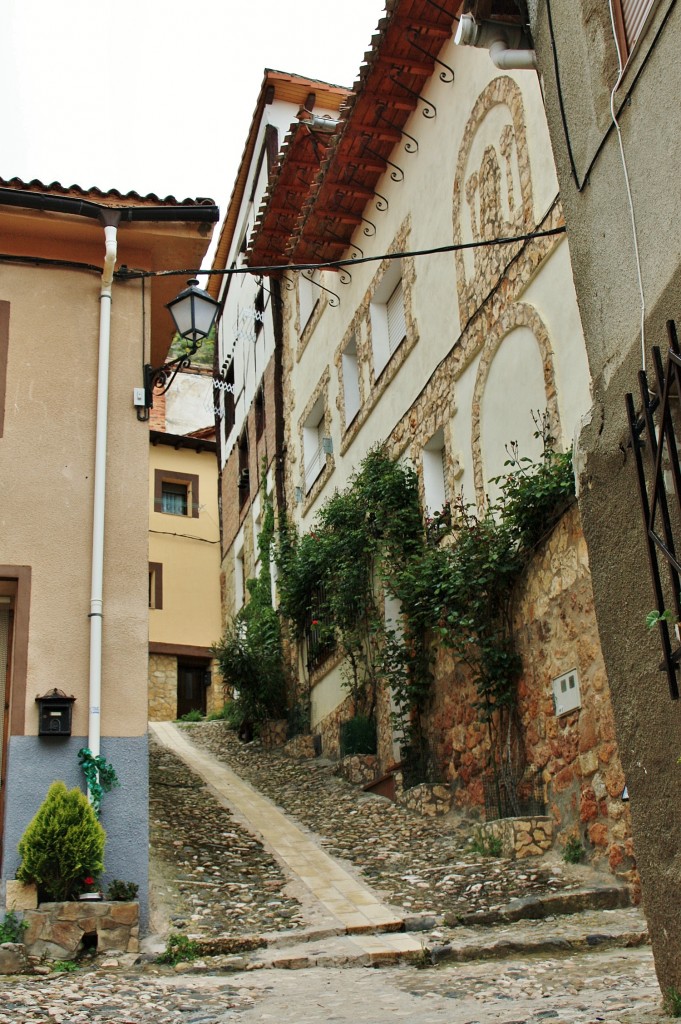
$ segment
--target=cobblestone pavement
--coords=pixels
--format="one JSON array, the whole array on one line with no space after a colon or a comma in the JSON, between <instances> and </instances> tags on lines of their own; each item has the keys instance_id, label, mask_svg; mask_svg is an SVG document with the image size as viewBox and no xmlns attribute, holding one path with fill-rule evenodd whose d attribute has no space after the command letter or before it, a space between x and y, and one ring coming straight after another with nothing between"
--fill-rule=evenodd
<instances>
[{"instance_id":1,"label":"cobblestone pavement","mask_svg":"<svg viewBox=\"0 0 681 1024\"><path fill-rule=\"evenodd\" d=\"M649 947L630 950L611 950L568 957L539 958L459 965L445 964L427 971L404 965L378 971L365 968L315 968L298 971L254 971L247 973L194 975L155 968L139 971L104 969L38 978L12 978L4 980L0 1005L0 1024L224 1024L231 1021L252 1024L270 1021L284 1024L389 1024L395 1020L428 1024L660 1024L672 1021L662 1013Z\"/></svg>"},{"instance_id":2,"label":"cobblestone pavement","mask_svg":"<svg viewBox=\"0 0 681 1024\"><path fill-rule=\"evenodd\" d=\"M318 836L329 854L343 859L394 905L435 915L439 921L414 937L424 943L420 966L404 962L376 971L346 951L363 938L331 934L294 946L310 922L310 905L254 837L189 769L168 751L151 745L152 886L157 904L156 919L210 940L218 932L238 937L254 932L276 937L277 947L166 968L127 956L101 958L72 972L1 980L0 1024L257 1024L274 1020L279 1024L388 1024L396 1019L425 1024L656 1024L666 1023L649 946L609 949L602 940L615 921L633 932L642 923L637 910L609 911L487 928L445 928L440 921L443 911L488 910L519 896L567 891L593 878L554 859L529 865L481 858L468 847L471 825L454 816L428 822L379 798L366 796L334 774L333 766L321 761L291 762L256 745L243 746L218 722L189 729L191 739L216 752L229 766ZM488 936L488 956L496 939L506 943L504 960L488 960L480 950L473 961L439 961L437 943L464 942L467 932ZM517 940L558 936L534 955L519 955ZM279 967L315 963L297 970L271 969L275 960Z\"/></svg>"},{"instance_id":3,"label":"cobblestone pavement","mask_svg":"<svg viewBox=\"0 0 681 1024\"><path fill-rule=\"evenodd\" d=\"M205 748L285 810L294 820L316 833L324 849L333 856L354 865L366 882L390 903L410 911L440 915L494 909L514 898L578 888L590 873L581 868L573 869L561 863L558 857L515 861L481 857L470 848L473 823L455 815L426 819L383 798L367 794L336 774L334 764L320 759L297 761L288 758L280 751L265 751L258 743L244 744L221 721L184 726L193 742ZM599 875L601 882L612 880Z\"/></svg>"},{"instance_id":4,"label":"cobblestone pavement","mask_svg":"<svg viewBox=\"0 0 681 1024\"><path fill-rule=\"evenodd\" d=\"M167 930L168 923L177 927L188 926L193 933L208 936L229 932L236 935L299 927L304 923L301 907L297 899L286 896L286 881L279 866L263 849L262 845L208 793L203 783L173 754L152 741L150 745L150 840L152 851L152 900L161 915L159 919L152 918L152 927L159 932Z\"/></svg>"}]
</instances>

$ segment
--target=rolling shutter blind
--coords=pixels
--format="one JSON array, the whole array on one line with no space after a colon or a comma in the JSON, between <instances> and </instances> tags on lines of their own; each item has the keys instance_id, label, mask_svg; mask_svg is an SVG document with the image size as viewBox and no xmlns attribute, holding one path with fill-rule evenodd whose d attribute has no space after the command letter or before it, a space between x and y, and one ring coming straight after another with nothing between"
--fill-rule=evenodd
<instances>
[{"instance_id":1,"label":"rolling shutter blind","mask_svg":"<svg viewBox=\"0 0 681 1024\"><path fill-rule=\"evenodd\" d=\"M406 335L406 325L404 309L402 282L400 281L390 296L387 303L388 341L391 356Z\"/></svg>"},{"instance_id":2,"label":"rolling shutter blind","mask_svg":"<svg viewBox=\"0 0 681 1024\"><path fill-rule=\"evenodd\" d=\"M6 679L9 654L9 631L10 613L9 608L0 608L0 724L4 720L4 714L5 704L7 700L6 687ZM3 769L2 760L3 748L1 736L0 739L0 775Z\"/></svg>"}]
</instances>

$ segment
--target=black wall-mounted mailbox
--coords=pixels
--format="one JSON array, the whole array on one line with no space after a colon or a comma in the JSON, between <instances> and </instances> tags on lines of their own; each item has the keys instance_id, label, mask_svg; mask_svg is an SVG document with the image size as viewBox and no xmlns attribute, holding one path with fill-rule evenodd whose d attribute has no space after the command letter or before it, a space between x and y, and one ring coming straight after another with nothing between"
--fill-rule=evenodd
<instances>
[{"instance_id":1,"label":"black wall-mounted mailbox","mask_svg":"<svg viewBox=\"0 0 681 1024\"><path fill-rule=\"evenodd\" d=\"M61 690L55 688L43 695L35 698L38 704L39 716L39 723L38 736L70 736L72 724L72 708L76 698L72 696L68 696Z\"/></svg>"}]
</instances>

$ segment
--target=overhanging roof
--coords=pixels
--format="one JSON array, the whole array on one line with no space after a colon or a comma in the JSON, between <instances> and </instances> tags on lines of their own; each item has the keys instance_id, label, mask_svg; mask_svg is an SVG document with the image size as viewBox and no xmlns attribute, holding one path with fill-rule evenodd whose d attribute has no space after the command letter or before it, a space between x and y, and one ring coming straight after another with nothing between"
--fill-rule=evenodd
<instances>
[{"instance_id":1,"label":"overhanging roof","mask_svg":"<svg viewBox=\"0 0 681 1024\"><path fill-rule=\"evenodd\" d=\"M48 185L36 180L27 182L14 178L10 180L0 179L0 248L4 256L80 263L101 269L104 259L104 236L100 220L111 209L121 214L118 235L118 267L124 264L131 269L160 271L199 267L207 249L219 212L212 200L201 199L178 202L172 197L160 199L153 195L122 194L118 191L84 190L78 186L66 187L55 183ZM172 339L173 324L165 306L186 283L181 277L157 277L149 279L152 350L150 355L155 365L164 360Z\"/></svg>"},{"instance_id":2,"label":"overhanging roof","mask_svg":"<svg viewBox=\"0 0 681 1024\"><path fill-rule=\"evenodd\" d=\"M323 262L339 258L348 246L381 177L388 168L397 181L403 172L389 161L409 116L418 107L433 117L434 111L421 96L424 85L436 67L436 59L445 41L450 38L462 0L396 0L379 24L351 94L341 110L341 123L302 202L297 222L287 231L288 219L277 213L283 207L289 180L286 158L279 163L252 236L247 258L249 265ZM286 143L291 147L296 143L290 136Z\"/></svg>"},{"instance_id":3,"label":"overhanging roof","mask_svg":"<svg viewBox=\"0 0 681 1024\"><path fill-rule=\"evenodd\" d=\"M303 106L311 92L315 94L317 105L336 112L350 93L350 89L290 73L266 69L249 130L233 190L221 229L213 264L213 269L222 269L226 267L253 158L264 108L275 99ZM210 279L207 290L216 298L220 288L220 278L216 275Z\"/></svg>"}]
</instances>

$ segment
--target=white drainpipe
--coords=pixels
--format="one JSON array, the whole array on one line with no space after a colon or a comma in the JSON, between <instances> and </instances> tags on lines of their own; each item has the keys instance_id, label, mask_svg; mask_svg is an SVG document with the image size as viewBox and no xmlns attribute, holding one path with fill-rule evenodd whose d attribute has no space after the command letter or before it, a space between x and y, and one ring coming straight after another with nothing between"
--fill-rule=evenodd
<instances>
[{"instance_id":1,"label":"white drainpipe","mask_svg":"<svg viewBox=\"0 0 681 1024\"><path fill-rule=\"evenodd\" d=\"M470 14L462 14L454 41L460 45L468 45L489 50L490 58L497 68L504 70L536 70L537 65L535 50L512 48L512 43L516 45L522 41L523 35L521 28L494 22L479 22Z\"/></svg>"},{"instance_id":2,"label":"white drainpipe","mask_svg":"<svg viewBox=\"0 0 681 1024\"><path fill-rule=\"evenodd\" d=\"M90 659L88 747L95 756L100 754L101 721L100 717L102 658L103 583L107 446L108 396L112 288L113 276L117 255L117 228L115 224L108 224L104 226L105 238L105 258L100 290L99 364L98 369L94 490L90 620Z\"/></svg>"}]
</instances>

